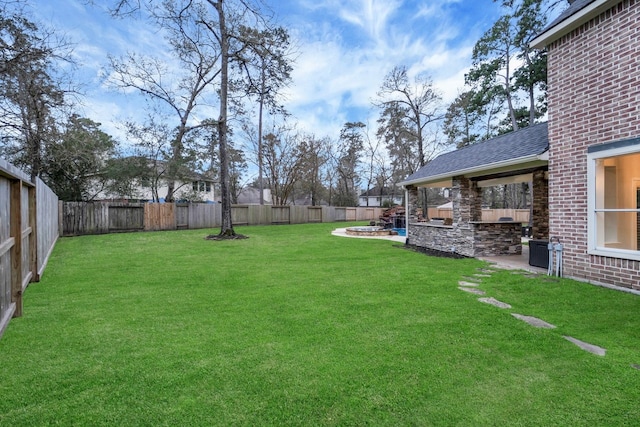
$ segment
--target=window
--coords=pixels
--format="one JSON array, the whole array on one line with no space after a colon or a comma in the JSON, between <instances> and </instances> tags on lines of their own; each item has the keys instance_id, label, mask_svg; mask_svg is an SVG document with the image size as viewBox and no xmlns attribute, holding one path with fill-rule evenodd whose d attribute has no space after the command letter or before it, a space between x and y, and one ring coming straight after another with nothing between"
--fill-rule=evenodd
<instances>
[{"instance_id":1,"label":"window","mask_svg":"<svg viewBox=\"0 0 640 427\"><path fill-rule=\"evenodd\" d=\"M192 183L192 187L193 191L200 192L211 192L211 182L207 181L193 181Z\"/></svg>"},{"instance_id":2,"label":"window","mask_svg":"<svg viewBox=\"0 0 640 427\"><path fill-rule=\"evenodd\" d=\"M620 258L640 260L640 139L636 139L597 146L589 147L588 160L588 202L589 216L588 221L589 253Z\"/></svg>"}]
</instances>

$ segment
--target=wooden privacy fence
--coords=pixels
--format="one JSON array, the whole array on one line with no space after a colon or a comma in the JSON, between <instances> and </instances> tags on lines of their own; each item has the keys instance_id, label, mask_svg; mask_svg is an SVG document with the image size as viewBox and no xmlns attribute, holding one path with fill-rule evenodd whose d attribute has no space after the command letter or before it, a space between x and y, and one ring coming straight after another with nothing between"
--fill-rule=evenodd
<instances>
[{"instance_id":1,"label":"wooden privacy fence","mask_svg":"<svg viewBox=\"0 0 640 427\"><path fill-rule=\"evenodd\" d=\"M221 226L221 204L124 203L102 202L59 202L60 231L65 236L135 231L151 231L185 229L215 228ZM383 208L361 207L355 208L315 206L233 205L231 214L233 225L268 225L314 223L345 221L368 221L377 220L384 210Z\"/></svg>"},{"instance_id":2,"label":"wooden privacy fence","mask_svg":"<svg viewBox=\"0 0 640 427\"><path fill-rule=\"evenodd\" d=\"M0 337L6 328L11 318L21 316L23 311L22 296L29 283L35 281L39 281L58 236L58 198L39 178L34 183L22 172L0 158Z\"/></svg>"}]
</instances>

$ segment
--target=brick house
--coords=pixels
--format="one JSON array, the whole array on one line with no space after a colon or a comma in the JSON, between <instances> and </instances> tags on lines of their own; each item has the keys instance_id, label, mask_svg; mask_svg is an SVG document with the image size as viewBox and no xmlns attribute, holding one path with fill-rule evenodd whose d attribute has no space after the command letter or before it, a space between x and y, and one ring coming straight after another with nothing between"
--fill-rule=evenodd
<instances>
[{"instance_id":1,"label":"brick house","mask_svg":"<svg viewBox=\"0 0 640 427\"><path fill-rule=\"evenodd\" d=\"M565 246L564 267L567 276L589 281L640 289L640 2L635 0L577 0L531 43L536 48L548 47L549 154L549 218L550 236L559 236Z\"/></svg>"},{"instance_id":2,"label":"brick house","mask_svg":"<svg viewBox=\"0 0 640 427\"><path fill-rule=\"evenodd\" d=\"M640 290L640 0L574 0L566 10L533 41L534 48L548 48L548 151L538 154L538 161L549 163L535 165L516 158L509 159L507 168L499 168L494 159L476 164L472 169L450 168L440 174L429 172L437 167L428 165L403 181L407 194L408 243L472 256L519 253L515 238L509 243L510 233L506 224L484 224L478 221L478 193L483 185L519 179L530 172L533 183L533 238L558 237L564 246L564 275L580 280ZM419 224L413 214L419 186L438 186L438 179L454 188L454 224L444 231ZM526 145L527 135L522 129L508 137ZM492 140L477 145L479 150L490 147ZM458 160L468 157L458 153ZM492 238L483 242L483 235Z\"/></svg>"}]
</instances>

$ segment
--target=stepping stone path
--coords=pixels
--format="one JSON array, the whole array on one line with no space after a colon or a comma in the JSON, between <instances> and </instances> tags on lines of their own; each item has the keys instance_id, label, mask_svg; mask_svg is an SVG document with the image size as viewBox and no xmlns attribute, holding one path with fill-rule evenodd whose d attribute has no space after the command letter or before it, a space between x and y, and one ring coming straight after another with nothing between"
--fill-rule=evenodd
<instances>
[{"instance_id":1,"label":"stepping stone path","mask_svg":"<svg viewBox=\"0 0 640 427\"><path fill-rule=\"evenodd\" d=\"M478 295L486 295L485 291L478 289L479 284L474 282L463 281L459 281L458 283L459 285L458 289L459 289L466 292Z\"/></svg>"},{"instance_id":2,"label":"stepping stone path","mask_svg":"<svg viewBox=\"0 0 640 427\"><path fill-rule=\"evenodd\" d=\"M478 300L485 303L490 304L503 309L512 308L512 306L506 303L499 301L492 297L488 298L479 298Z\"/></svg>"},{"instance_id":3,"label":"stepping stone path","mask_svg":"<svg viewBox=\"0 0 640 427\"><path fill-rule=\"evenodd\" d=\"M556 326L546 322L538 318L532 316L528 316L515 313L511 313L512 316L525 322L532 326L540 328L551 329L557 328Z\"/></svg>"},{"instance_id":4,"label":"stepping stone path","mask_svg":"<svg viewBox=\"0 0 640 427\"><path fill-rule=\"evenodd\" d=\"M478 287L479 285L478 283L463 281L459 281L458 284L459 286L466 287Z\"/></svg>"},{"instance_id":5,"label":"stepping stone path","mask_svg":"<svg viewBox=\"0 0 640 427\"><path fill-rule=\"evenodd\" d=\"M562 337L584 350L596 355L602 356L606 356L606 349L577 339L569 336ZM536 317L523 315L516 313L511 313L512 316L527 323L532 326L547 329L554 329L556 326ZM478 288L479 284L474 282L461 280L458 283L460 290L478 295L485 295L486 293ZM484 297L477 300L503 309L509 309L513 307L509 304L498 300L492 297ZM481 278L490 277L495 270L479 268L480 273L473 274L474 278L464 277L465 279L474 280L481 282ZM537 274L526 273L525 277L535 278L540 276ZM640 370L640 364L631 364L632 368ZM557 280L546 280L548 281L556 281Z\"/></svg>"},{"instance_id":6,"label":"stepping stone path","mask_svg":"<svg viewBox=\"0 0 640 427\"><path fill-rule=\"evenodd\" d=\"M474 294L479 295L485 295L486 293L480 289L467 287L459 287L460 290Z\"/></svg>"},{"instance_id":7,"label":"stepping stone path","mask_svg":"<svg viewBox=\"0 0 640 427\"><path fill-rule=\"evenodd\" d=\"M584 350L596 355L605 356L606 352L606 349L584 342L572 337L568 336L562 336L567 340L573 343Z\"/></svg>"}]
</instances>

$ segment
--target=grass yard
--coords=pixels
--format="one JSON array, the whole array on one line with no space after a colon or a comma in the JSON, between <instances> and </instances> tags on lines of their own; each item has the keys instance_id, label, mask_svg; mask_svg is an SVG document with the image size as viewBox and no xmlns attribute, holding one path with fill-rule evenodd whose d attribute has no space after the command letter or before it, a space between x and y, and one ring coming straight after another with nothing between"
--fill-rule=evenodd
<instances>
[{"instance_id":1,"label":"grass yard","mask_svg":"<svg viewBox=\"0 0 640 427\"><path fill-rule=\"evenodd\" d=\"M506 310L476 301L478 296L458 290L458 280L466 280L487 265L479 261L436 258L406 250L391 241L331 237L330 230L345 223L308 225L235 228L250 239L218 242L203 239L213 230L120 234L59 239L42 281L31 285L25 295L25 316L12 320L0 343L0 426L78 425L329 426L337 425L584 426L640 425L640 371L631 365L640 364L640 297L567 280L528 277L500 270L483 279L479 288L514 307ZM590 354L562 338L565 334L608 349L605 357ZM538 317L556 325L557 329L537 329L509 315L513 312Z\"/></svg>"}]
</instances>

